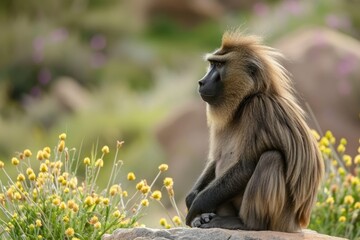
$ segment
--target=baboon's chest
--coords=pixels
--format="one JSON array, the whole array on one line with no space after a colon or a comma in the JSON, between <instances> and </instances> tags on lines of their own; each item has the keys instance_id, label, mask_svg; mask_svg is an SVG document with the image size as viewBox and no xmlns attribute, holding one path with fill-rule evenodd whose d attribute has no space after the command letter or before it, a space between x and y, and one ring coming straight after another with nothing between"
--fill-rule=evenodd
<instances>
[{"instance_id":1,"label":"baboon's chest","mask_svg":"<svg viewBox=\"0 0 360 240\"><path fill-rule=\"evenodd\" d=\"M216 164L216 176L220 176L221 175L237 162L239 161L239 156L241 151L242 151L240 142L242 141L235 135L231 134L225 139L223 139L223 142L217 146L217 153L215 158Z\"/></svg>"}]
</instances>

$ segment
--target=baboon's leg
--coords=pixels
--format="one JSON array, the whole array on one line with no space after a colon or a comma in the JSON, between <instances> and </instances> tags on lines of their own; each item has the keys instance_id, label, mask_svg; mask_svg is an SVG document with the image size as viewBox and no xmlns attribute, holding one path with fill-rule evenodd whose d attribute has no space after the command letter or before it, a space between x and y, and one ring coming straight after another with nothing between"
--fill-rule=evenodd
<instances>
[{"instance_id":1,"label":"baboon's leg","mask_svg":"<svg viewBox=\"0 0 360 240\"><path fill-rule=\"evenodd\" d=\"M256 168L246 188L240 210L240 217L244 222L244 223L249 229L258 230L273 230L284 231L287 227L286 225L291 224L291 219L284 219L285 216L284 211L291 211L288 204L289 198L286 187L285 176L285 169L283 156L278 151L270 151L263 154L260 158Z\"/></svg>"},{"instance_id":2,"label":"baboon's leg","mask_svg":"<svg viewBox=\"0 0 360 240\"><path fill-rule=\"evenodd\" d=\"M247 185L243 196L243 200L240 209L240 217L223 216L202 214L194 223L197 227L206 228L213 228L215 227L231 229L260 230L267 230L277 226L281 222L281 217L286 201L286 191L284 171L284 162L281 154L276 151L270 151L262 154L250 179Z\"/></svg>"}]
</instances>

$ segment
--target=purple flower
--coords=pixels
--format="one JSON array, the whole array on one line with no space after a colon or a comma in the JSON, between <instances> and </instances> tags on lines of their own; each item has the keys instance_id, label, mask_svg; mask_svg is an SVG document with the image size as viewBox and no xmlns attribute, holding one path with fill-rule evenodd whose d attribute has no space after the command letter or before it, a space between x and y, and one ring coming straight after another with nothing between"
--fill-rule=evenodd
<instances>
[{"instance_id":1,"label":"purple flower","mask_svg":"<svg viewBox=\"0 0 360 240\"><path fill-rule=\"evenodd\" d=\"M38 75L38 80L41 85L45 85L49 83L51 79L51 73L49 69L44 68L42 69L41 70Z\"/></svg>"},{"instance_id":2,"label":"purple flower","mask_svg":"<svg viewBox=\"0 0 360 240\"><path fill-rule=\"evenodd\" d=\"M253 9L254 14L258 16L263 16L267 14L269 10L269 9L268 5L262 2L258 2L254 4Z\"/></svg>"},{"instance_id":3,"label":"purple flower","mask_svg":"<svg viewBox=\"0 0 360 240\"><path fill-rule=\"evenodd\" d=\"M346 77L352 72L355 70L357 63L356 58L353 54L349 54L347 55L341 59L340 60L337 66L337 72L340 77Z\"/></svg>"},{"instance_id":4,"label":"purple flower","mask_svg":"<svg viewBox=\"0 0 360 240\"><path fill-rule=\"evenodd\" d=\"M91 38L90 43L91 48L95 49L96 50L100 50L106 47L107 42L105 37L102 35L99 34L95 35Z\"/></svg>"},{"instance_id":5,"label":"purple flower","mask_svg":"<svg viewBox=\"0 0 360 240\"><path fill-rule=\"evenodd\" d=\"M64 41L68 36L68 31L64 28L59 28L55 30L51 33L50 38L52 42L56 42L55 43Z\"/></svg>"},{"instance_id":6,"label":"purple flower","mask_svg":"<svg viewBox=\"0 0 360 240\"><path fill-rule=\"evenodd\" d=\"M286 0L283 5L285 9L285 11L291 13L289 14L299 15L304 12L303 6L299 3L301 2L297 0Z\"/></svg>"},{"instance_id":7,"label":"purple flower","mask_svg":"<svg viewBox=\"0 0 360 240\"><path fill-rule=\"evenodd\" d=\"M339 16L332 14L331 14L327 16L325 20L326 23L329 27L337 29L347 29L349 28L351 24L349 20L350 19L348 19L344 17Z\"/></svg>"}]
</instances>

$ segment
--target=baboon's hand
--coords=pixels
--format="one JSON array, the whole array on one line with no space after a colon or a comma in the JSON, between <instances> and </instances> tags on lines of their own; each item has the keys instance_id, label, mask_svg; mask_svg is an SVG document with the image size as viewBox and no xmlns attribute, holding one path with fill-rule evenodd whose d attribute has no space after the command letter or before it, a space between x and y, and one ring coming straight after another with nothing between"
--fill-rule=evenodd
<instances>
[{"instance_id":1,"label":"baboon's hand","mask_svg":"<svg viewBox=\"0 0 360 240\"><path fill-rule=\"evenodd\" d=\"M204 213L199 216L195 217L193 221L191 223L191 227L200 227L204 224L208 224L215 216L216 218L216 214L214 213Z\"/></svg>"},{"instance_id":2,"label":"baboon's hand","mask_svg":"<svg viewBox=\"0 0 360 240\"><path fill-rule=\"evenodd\" d=\"M190 208L194 200L197 196L199 192L198 190L194 190L190 192L187 196L185 200L187 209L190 210Z\"/></svg>"},{"instance_id":3,"label":"baboon's hand","mask_svg":"<svg viewBox=\"0 0 360 240\"><path fill-rule=\"evenodd\" d=\"M189 226L191 226L191 224L194 218L203 213L211 213L215 211L215 209L210 201L206 201L208 200L204 194L203 192L199 194L198 194L191 206L186 217L186 224Z\"/></svg>"}]
</instances>

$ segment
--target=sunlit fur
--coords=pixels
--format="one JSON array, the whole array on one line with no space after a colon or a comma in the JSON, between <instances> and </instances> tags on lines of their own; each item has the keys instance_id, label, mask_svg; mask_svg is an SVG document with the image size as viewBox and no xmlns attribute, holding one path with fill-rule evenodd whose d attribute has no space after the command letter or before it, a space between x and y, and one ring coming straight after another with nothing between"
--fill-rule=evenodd
<instances>
[{"instance_id":1,"label":"sunlit fur","mask_svg":"<svg viewBox=\"0 0 360 240\"><path fill-rule=\"evenodd\" d=\"M216 161L216 179L222 176L238 161L254 161L256 165L264 152L275 150L281 154L280 160L271 167L262 169L259 165L249 181L248 188L251 184L252 191L248 189L232 202L238 205L239 215L247 229L295 232L308 225L312 207L316 199L317 192L323 173L323 163L315 140L305 120L303 111L295 99L291 81L286 71L276 59L282 56L272 48L263 45L258 37L250 36L245 36L239 31L227 32L223 35L221 48L205 57L209 60L216 60L225 61L224 93L219 104L213 105L207 105L207 115L210 132L209 166L212 161ZM248 66L254 66L257 70L253 75L249 73Z\"/></svg>"}]
</instances>

